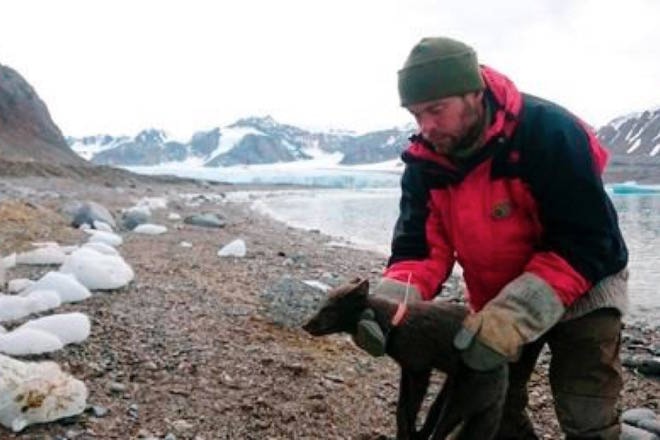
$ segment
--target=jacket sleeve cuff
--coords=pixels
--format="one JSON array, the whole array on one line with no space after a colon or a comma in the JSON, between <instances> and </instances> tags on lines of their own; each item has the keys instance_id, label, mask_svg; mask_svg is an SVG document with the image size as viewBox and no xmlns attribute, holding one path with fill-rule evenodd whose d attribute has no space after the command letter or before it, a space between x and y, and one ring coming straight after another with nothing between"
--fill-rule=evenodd
<instances>
[{"instance_id":1,"label":"jacket sleeve cuff","mask_svg":"<svg viewBox=\"0 0 660 440\"><path fill-rule=\"evenodd\" d=\"M414 284L407 286L407 280L405 281L394 280L389 278L382 278L379 284L374 289L372 294L378 296L385 297L393 301L398 302L404 301L407 290L408 295L407 302L416 302L423 299L419 291Z\"/></svg>"},{"instance_id":2,"label":"jacket sleeve cuff","mask_svg":"<svg viewBox=\"0 0 660 440\"><path fill-rule=\"evenodd\" d=\"M436 289L438 284L434 281L435 277L425 274L424 270L420 270L421 261L403 261L396 263L384 270L383 278L406 284L409 278L411 284L425 301L431 300L435 297Z\"/></svg>"},{"instance_id":3,"label":"jacket sleeve cuff","mask_svg":"<svg viewBox=\"0 0 660 440\"><path fill-rule=\"evenodd\" d=\"M576 271L567 261L557 254L553 252L541 252L535 254L526 266L525 271L532 273L544 280L554 291L564 305L569 306L588 291L592 287L590 282L583 276Z\"/></svg>"}]
</instances>

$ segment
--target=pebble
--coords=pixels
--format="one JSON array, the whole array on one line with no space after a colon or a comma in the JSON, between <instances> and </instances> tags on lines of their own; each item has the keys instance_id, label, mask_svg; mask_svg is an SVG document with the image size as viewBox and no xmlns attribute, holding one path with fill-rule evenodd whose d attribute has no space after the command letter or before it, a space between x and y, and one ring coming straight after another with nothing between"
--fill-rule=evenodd
<instances>
[{"instance_id":1,"label":"pebble","mask_svg":"<svg viewBox=\"0 0 660 440\"><path fill-rule=\"evenodd\" d=\"M174 434L170 433L168 433L164 438L163 440L177 440L177 438Z\"/></svg>"},{"instance_id":2,"label":"pebble","mask_svg":"<svg viewBox=\"0 0 660 440\"><path fill-rule=\"evenodd\" d=\"M140 429L138 432L138 437L143 439L148 440L156 439L158 437L154 437L150 432L145 429Z\"/></svg>"},{"instance_id":3,"label":"pebble","mask_svg":"<svg viewBox=\"0 0 660 440\"><path fill-rule=\"evenodd\" d=\"M112 392L122 393L126 390L126 386L124 384L116 382L111 382L109 386L109 390Z\"/></svg>"},{"instance_id":4,"label":"pebble","mask_svg":"<svg viewBox=\"0 0 660 440\"><path fill-rule=\"evenodd\" d=\"M157 364L155 362L151 361L148 361L144 363L144 367L149 370L157 370L158 368Z\"/></svg>"},{"instance_id":5,"label":"pebble","mask_svg":"<svg viewBox=\"0 0 660 440\"><path fill-rule=\"evenodd\" d=\"M173 428L178 432L182 432L191 430L194 426L189 422L185 420L181 419L179 419L172 422L172 424Z\"/></svg>"},{"instance_id":6,"label":"pebble","mask_svg":"<svg viewBox=\"0 0 660 440\"><path fill-rule=\"evenodd\" d=\"M137 419L139 415L139 408L137 404L131 404L128 409L127 412L130 418Z\"/></svg>"},{"instance_id":7,"label":"pebble","mask_svg":"<svg viewBox=\"0 0 660 440\"><path fill-rule=\"evenodd\" d=\"M660 342L655 344L650 348L651 353L656 356L660 356Z\"/></svg>"},{"instance_id":8,"label":"pebble","mask_svg":"<svg viewBox=\"0 0 660 440\"><path fill-rule=\"evenodd\" d=\"M101 418L106 416L109 412L109 410L105 407L97 405L93 405L91 408L92 413L94 417Z\"/></svg>"}]
</instances>

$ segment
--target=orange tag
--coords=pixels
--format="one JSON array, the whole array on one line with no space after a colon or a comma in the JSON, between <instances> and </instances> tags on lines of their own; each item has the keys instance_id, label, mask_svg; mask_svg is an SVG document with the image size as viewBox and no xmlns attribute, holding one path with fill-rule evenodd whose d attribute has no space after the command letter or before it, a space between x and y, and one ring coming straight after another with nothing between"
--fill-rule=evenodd
<instances>
[{"instance_id":1,"label":"orange tag","mask_svg":"<svg viewBox=\"0 0 660 440\"><path fill-rule=\"evenodd\" d=\"M405 303L399 303L396 312L391 321L392 325L394 326L398 326L403 320L407 311L407 304Z\"/></svg>"}]
</instances>

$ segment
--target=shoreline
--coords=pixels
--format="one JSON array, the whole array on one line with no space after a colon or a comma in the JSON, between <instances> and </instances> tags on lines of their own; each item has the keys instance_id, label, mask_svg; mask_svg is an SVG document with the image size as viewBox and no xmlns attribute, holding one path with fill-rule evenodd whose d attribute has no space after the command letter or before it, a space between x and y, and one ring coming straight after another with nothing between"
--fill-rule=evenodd
<instances>
[{"instance_id":1,"label":"shoreline","mask_svg":"<svg viewBox=\"0 0 660 440\"><path fill-rule=\"evenodd\" d=\"M57 210L70 199L93 200L105 205L114 213L133 204L139 198L165 195L170 202L167 210L154 211L154 223L167 225L168 233L155 237L122 232L125 242L119 250L137 274L132 284L118 291L96 294L84 302L62 306L53 312L78 311L87 313L92 321L92 335L87 341L35 359L52 359L89 386L88 404L107 408L108 414L99 418L88 412L72 419L28 427L23 433L13 434L0 426L0 438L35 439L61 437L80 439L164 438L170 432L178 439L253 438L332 438L377 439L394 435L394 415L398 385L398 368L390 359L374 359L359 350L346 337L311 338L299 329L273 324L262 312L263 294L287 276L296 280L332 280L337 283L359 273L375 282L387 258L370 251L325 246L334 239L321 233L293 228L253 211L246 203L199 199L199 206L189 206L177 193L208 193L223 199L222 193L255 188L242 185L209 185L187 182L121 184L117 187L72 180L33 178L6 179L0 187L0 204L9 199L21 199L41 208L32 228L24 228L21 236L32 241L57 241L61 244L78 244L85 234L63 224ZM548 439L559 437L547 381L547 359L542 359L530 383L530 403L537 432ZM622 407L660 407L660 381L626 370ZM202 211L219 212L228 222L222 229L205 229L167 220L170 210L185 215ZM219 247L239 237L247 242L247 255L243 258L222 259L215 254ZM630 333L626 354L640 352L646 345L660 343L657 333ZM23 277L34 278L52 268L20 267L9 271L8 279ZM0 252L6 256L9 244L19 246L2 232L0 236ZM179 246L181 240L193 243L192 249ZM434 376L434 391L441 379ZM122 384L120 392L112 383Z\"/></svg>"}]
</instances>

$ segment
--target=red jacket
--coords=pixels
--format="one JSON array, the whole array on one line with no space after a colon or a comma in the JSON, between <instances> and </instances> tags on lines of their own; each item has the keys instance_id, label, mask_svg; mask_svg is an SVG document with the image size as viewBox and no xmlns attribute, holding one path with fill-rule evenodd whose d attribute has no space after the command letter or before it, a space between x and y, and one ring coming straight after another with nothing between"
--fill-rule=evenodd
<instances>
[{"instance_id":1,"label":"red jacket","mask_svg":"<svg viewBox=\"0 0 660 440\"><path fill-rule=\"evenodd\" d=\"M391 256L383 276L405 282L412 272L412 281L425 299L434 298L449 275L455 260L463 267L469 303L477 312L509 282L524 272L534 273L546 281L567 307L603 278L624 268L627 262L627 251L619 229L616 213L603 187L601 177L607 158L606 152L585 125L561 107L538 98L520 93L508 78L489 68L483 66L482 73L487 86L485 97L493 111L492 122L487 131L485 144L468 164L459 169L433 150L420 136L412 136L411 144L402 157L407 166L403 175L399 218L395 228Z\"/></svg>"}]
</instances>

